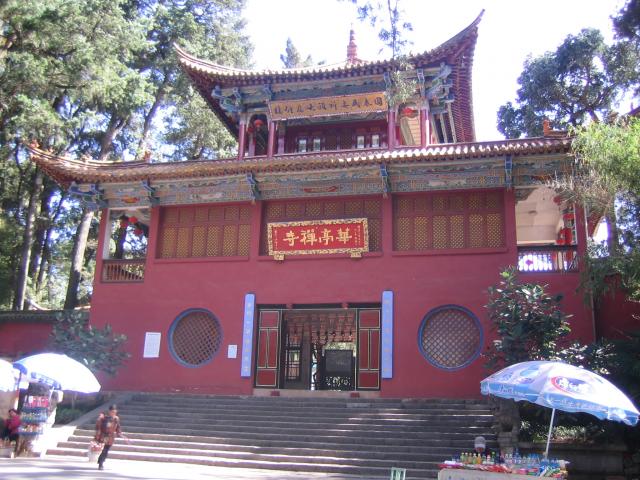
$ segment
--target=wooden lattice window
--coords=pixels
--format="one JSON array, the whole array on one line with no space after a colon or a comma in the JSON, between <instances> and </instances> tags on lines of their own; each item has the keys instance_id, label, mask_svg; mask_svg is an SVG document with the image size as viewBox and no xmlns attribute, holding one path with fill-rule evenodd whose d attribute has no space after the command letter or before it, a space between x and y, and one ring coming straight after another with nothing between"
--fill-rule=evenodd
<instances>
[{"instance_id":1,"label":"wooden lattice window","mask_svg":"<svg viewBox=\"0 0 640 480\"><path fill-rule=\"evenodd\" d=\"M436 367L449 370L462 368L468 365L477 358L481 351L483 339L482 329L478 320L470 311L462 307L454 305L447 305L435 309L428 313L424 318L419 331L419 343L420 349L425 359Z\"/></svg>"},{"instance_id":2,"label":"wooden lattice window","mask_svg":"<svg viewBox=\"0 0 640 480\"><path fill-rule=\"evenodd\" d=\"M379 198L360 198L347 200L325 199L316 199L300 201L277 201L265 202L262 226L261 243L261 255L268 255L267 223L272 222L279 222L338 219L360 218L364 217L368 219L369 243L369 251L381 251L382 230L381 211L382 203Z\"/></svg>"},{"instance_id":3,"label":"wooden lattice window","mask_svg":"<svg viewBox=\"0 0 640 480\"><path fill-rule=\"evenodd\" d=\"M503 196L501 191L476 192L434 193L416 195L403 195L394 199L394 250L399 251L453 251L465 249L504 248L504 219Z\"/></svg>"},{"instance_id":4,"label":"wooden lattice window","mask_svg":"<svg viewBox=\"0 0 640 480\"><path fill-rule=\"evenodd\" d=\"M217 205L215 206L178 207L167 207L162 209L159 231L158 258L183 258L249 256L251 209L249 205Z\"/></svg>"},{"instance_id":5,"label":"wooden lattice window","mask_svg":"<svg viewBox=\"0 0 640 480\"><path fill-rule=\"evenodd\" d=\"M203 309L195 309L182 313L173 323L169 332L169 347L174 358L184 366L195 367L205 364L211 361L219 349L222 342L222 330L219 322L213 314Z\"/></svg>"}]
</instances>

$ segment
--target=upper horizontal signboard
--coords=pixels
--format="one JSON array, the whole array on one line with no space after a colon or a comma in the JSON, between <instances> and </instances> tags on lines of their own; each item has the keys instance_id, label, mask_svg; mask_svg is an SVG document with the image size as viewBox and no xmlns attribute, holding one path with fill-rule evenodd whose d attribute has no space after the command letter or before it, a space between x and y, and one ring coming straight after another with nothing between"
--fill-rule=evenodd
<instances>
[{"instance_id":1,"label":"upper horizontal signboard","mask_svg":"<svg viewBox=\"0 0 640 480\"><path fill-rule=\"evenodd\" d=\"M300 100L295 100L273 101L269 102L269 107L272 120L280 120L298 118L304 118L320 116L327 116L386 111L388 107L387 100L383 92L363 94L326 97L322 97Z\"/></svg>"}]
</instances>

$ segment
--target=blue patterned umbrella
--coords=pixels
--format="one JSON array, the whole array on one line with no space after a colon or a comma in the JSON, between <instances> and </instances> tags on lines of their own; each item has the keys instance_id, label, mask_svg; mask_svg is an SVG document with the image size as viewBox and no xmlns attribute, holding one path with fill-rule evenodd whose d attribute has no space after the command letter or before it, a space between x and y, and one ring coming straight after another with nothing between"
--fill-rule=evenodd
<instances>
[{"instance_id":1,"label":"blue patterned umbrella","mask_svg":"<svg viewBox=\"0 0 640 480\"><path fill-rule=\"evenodd\" d=\"M43 383L57 389L72 391L83 393L93 393L100 390L100 384L90 370L85 366L77 361L70 358L65 355L53 353L42 353L20 359L12 365L21 372L27 380L34 382Z\"/></svg>"},{"instance_id":2,"label":"blue patterned umbrella","mask_svg":"<svg viewBox=\"0 0 640 480\"><path fill-rule=\"evenodd\" d=\"M524 400L553 409L545 455L548 455L550 436L556 409L569 412L582 412L591 414L600 419L614 420L633 426L638 423L639 412L628 397L608 380L590 371L561 362L541 361L530 361L512 365L501 370L481 381L481 393L487 395L495 395L507 399Z\"/></svg>"},{"instance_id":3,"label":"blue patterned umbrella","mask_svg":"<svg viewBox=\"0 0 640 480\"><path fill-rule=\"evenodd\" d=\"M0 391L7 392L16 391L19 373L12 365L12 364L4 360L0 359Z\"/></svg>"}]
</instances>

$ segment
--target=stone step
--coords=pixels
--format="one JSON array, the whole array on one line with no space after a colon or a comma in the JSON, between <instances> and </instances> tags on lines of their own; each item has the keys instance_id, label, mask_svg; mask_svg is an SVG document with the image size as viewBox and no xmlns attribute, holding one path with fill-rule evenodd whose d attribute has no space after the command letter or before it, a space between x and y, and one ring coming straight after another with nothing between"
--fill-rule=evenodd
<instances>
[{"instance_id":1,"label":"stone step","mask_svg":"<svg viewBox=\"0 0 640 480\"><path fill-rule=\"evenodd\" d=\"M333 450L319 451L315 448L295 449L275 449L271 451L260 449L250 451L209 448L205 445L201 444L174 447L151 445L143 445L133 441L129 446L118 442L110 451L110 455L113 452L131 452L173 455L206 456L231 459L245 459L269 461L289 461L313 463L343 463L347 459L350 464L360 466L383 466L395 461L400 462L407 468L418 469L424 469L442 462L444 452L439 453L411 454L393 454L377 451L344 452ZM88 444L83 442L63 442L57 447L81 450L86 450Z\"/></svg>"},{"instance_id":2,"label":"stone step","mask_svg":"<svg viewBox=\"0 0 640 480\"><path fill-rule=\"evenodd\" d=\"M388 478L391 467L407 468L398 462L391 462L378 466L359 466L348 463L313 463L302 461L291 461L286 458L275 458L271 461L265 461L246 459L232 459L190 455L172 455L136 452L119 451L115 449L109 452L109 459L154 461L155 462L174 462L228 467L273 469L274 470L336 473L375 477ZM407 469L407 480L418 479L433 479L437 477L438 468L436 463L432 466L428 464L425 469ZM54 448L47 452L52 455L63 455L79 457L86 457L86 451L77 449L61 448Z\"/></svg>"},{"instance_id":3,"label":"stone step","mask_svg":"<svg viewBox=\"0 0 640 480\"><path fill-rule=\"evenodd\" d=\"M399 419L403 418L430 419L445 416L456 416L460 417L481 415L490 416L492 412L487 408L465 409L364 409L360 408L338 409L306 409L301 407L288 409L276 408L278 409L264 407L260 408L246 408L242 406L235 407L229 406L222 407L196 408L183 407L178 409L169 406L155 407L151 412L148 405L140 404L126 404L126 412L122 411L119 413L135 414L188 416L189 415L238 415L243 416L260 414L264 415L279 416L288 418L297 414L313 417L322 417L329 416L333 418L347 418L355 416L366 418L388 418Z\"/></svg>"},{"instance_id":4,"label":"stone step","mask_svg":"<svg viewBox=\"0 0 640 480\"><path fill-rule=\"evenodd\" d=\"M123 429L132 442L126 445L118 441L110 452L110 458L196 463L210 465L351 474L367 478L388 478L391 466L407 468L409 479L436 479L439 463L463 451L471 451L475 436L484 435L490 448L495 448L495 437L491 430L493 418L487 404L474 400L421 400L329 398L323 399L270 397L210 396L166 394L137 394L119 406ZM57 455L85 456L88 443L95 434L92 421L76 429L72 436L46 453Z\"/></svg>"},{"instance_id":5,"label":"stone step","mask_svg":"<svg viewBox=\"0 0 640 480\"><path fill-rule=\"evenodd\" d=\"M468 434L450 432L434 435L425 435L419 438L411 437L391 437L387 435L358 435L352 432L338 432L331 435L327 434L322 436L305 434L300 432L284 436L278 433L269 432L265 433L245 432L208 432L199 434L172 432L169 436L165 430L161 430L138 432L125 429L126 435L131 438L176 439L183 439L187 441L191 438L212 438L225 442L251 445L260 442L280 442L285 441L298 443L309 443L315 444L328 443L367 445L385 445L418 446L430 447L439 445L450 446L463 450L471 449L475 435L482 435L486 438L492 438L491 430L483 430ZM88 438L93 438L94 430L76 430L76 435Z\"/></svg>"},{"instance_id":6,"label":"stone step","mask_svg":"<svg viewBox=\"0 0 640 480\"><path fill-rule=\"evenodd\" d=\"M313 442L310 446L303 442L271 441L254 442L251 446L243 443L228 441L224 439L200 437L181 437L177 440L168 435L157 439L129 437L132 444L150 447L181 448L197 448L208 450L259 451L263 453L296 452L335 456L345 456L349 457L361 453L366 455L371 453L396 456L415 455L423 456L432 454L437 455L440 459L444 458L452 452L459 453L457 446L447 445L430 445L426 446L408 445L372 445L342 444L333 442ZM66 441L58 445L76 448L82 448L88 444L92 437L88 436L73 435Z\"/></svg>"},{"instance_id":7,"label":"stone step","mask_svg":"<svg viewBox=\"0 0 640 480\"><path fill-rule=\"evenodd\" d=\"M328 425L323 429L315 429L312 435L307 428L303 430L293 427L288 428L266 427L259 426L251 427L237 427L231 426L227 429L216 431L218 435L232 436L241 435L252 435L256 436L265 435L286 436L290 437L295 435L316 438L322 438L326 436L333 436L342 435L346 437L365 437L375 439L387 438L392 439L403 438L424 439L436 436L445 437L463 435L472 440L476 435L481 435L490 431L488 426L484 427L456 427L457 432L446 431L440 428L431 428L427 427L414 431L408 431L398 430L390 431L386 429L343 429ZM179 435L209 435L213 429L201 425L187 426L174 426L169 430L165 424L158 426L149 426L142 422L138 424L123 425L124 431L134 433L164 433L169 432Z\"/></svg>"},{"instance_id":8,"label":"stone step","mask_svg":"<svg viewBox=\"0 0 640 480\"><path fill-rule=\"evenodd\" d=\"M432 420L412 419L393 420L383 419L361 419L352 417L343 419L329 418L309 418L305 417L297 418L250 416L241 417L235 416L224 417L203 415L183 416L131 415L124 413L120 417L123 424L131 425L166 426L170 428L174 426L190 427L196 425L203 427L223 427L227 425L246 428L257 427L264 427L285 428L295 422L295 428L316 429L323 429L330 425L361 430L386 428L392 430L400 429L408 431L417 431L427 428L436 428L441 427L447 429L452 426L466 427L483 426L490 426L493 418L489 416L471 416L444 417Z\"/></svg>"}]
</instances>

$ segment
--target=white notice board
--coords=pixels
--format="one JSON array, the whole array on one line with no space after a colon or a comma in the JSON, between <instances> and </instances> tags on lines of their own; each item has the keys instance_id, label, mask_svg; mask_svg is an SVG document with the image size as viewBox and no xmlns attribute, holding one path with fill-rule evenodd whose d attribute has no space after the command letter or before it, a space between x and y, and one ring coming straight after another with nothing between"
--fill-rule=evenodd
<instances>
[{"instance_id":1,"label":"white notice board","mask_svg":"<svg viewBox=\"0 0 640 480\"><path fill-rule=\"evenodd\" d=\"M144 345L143 358L158 358L159 354L161 338L161 332L146 332Z\"/></svg>"}]
</instances>

